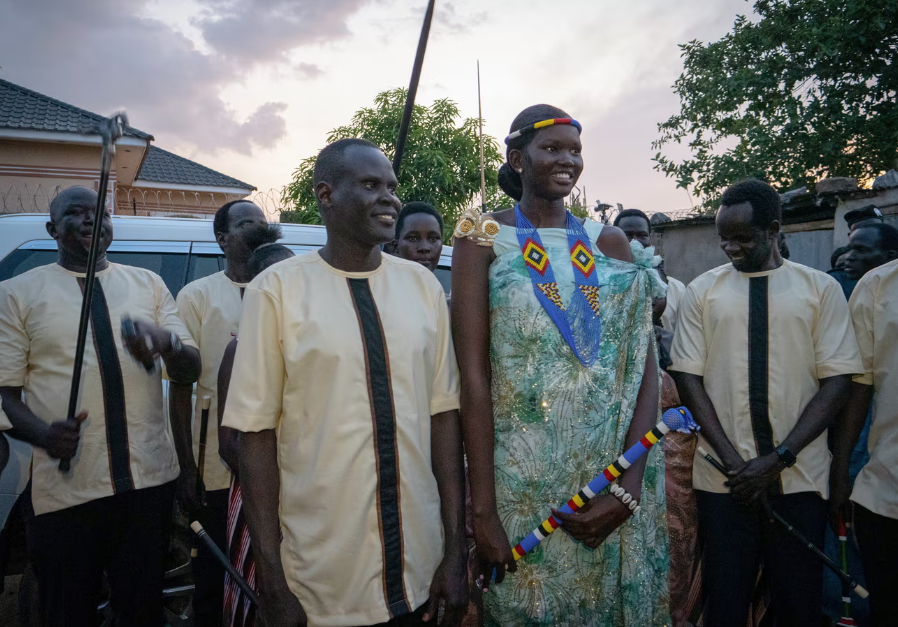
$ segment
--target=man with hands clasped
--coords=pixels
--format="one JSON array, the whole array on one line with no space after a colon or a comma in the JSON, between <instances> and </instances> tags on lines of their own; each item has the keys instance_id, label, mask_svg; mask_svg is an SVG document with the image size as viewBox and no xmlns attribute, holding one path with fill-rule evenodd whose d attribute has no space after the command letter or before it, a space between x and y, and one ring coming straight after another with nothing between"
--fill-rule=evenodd
<instances>
[{"instance_id":1,"label":"man with hands clasped","mask_svg":"<svg viewBox=\"0 0 898 627\"><path fill-rule=\"evenodd\" d=\"M160 356L171 380L189 384L197 380L200 368L199 354L176 313L175 303L160 276L146 270L108 262L105 254L114 237L110 213L97 218L97 192L81 186L62 191L51 203L47 231L58 243L58 262L33 269L0 285L0 397L12 427L6 434L33 444L32 479L33 518L28 521L28 551L38 579L42 626L94 626L104 570L110 583L112 608L120 624L139 627L161 624L163 579L174 487L179 468L163 409L161 371L155 362ZM84 362L78 415L66 419L78 328L76 313L80 310L85 272L95 218L103 220ZM63 474L58 467L60 459L71 459L71 470ZM122 333L123 319L131 329Z\"/></svg>"},{"instance_id":2,"label":"man with hands clasped","mask_svg":"<svg viewBox=\"0 0 898 627\"><path fill-rule=\"evenodd\" d=\"M851 375L864 372L847 305L837 282L825 274L782 258L777 243L781 217L780 197L768 184L750 179L734 185L724 193L716 221L721 247L732 262L701 275L688 286L680 306L677 331L672 348L672 366L680 394L702 428L700 436L729 470L727 481L703 459L695 459L694 475L703 558L703 576L707 623L719 627L744 626L761 558L773 592L772 611L780 625L807 625L819 623L823 572L816 559L781 527L769 523L762 506L764 500L816 545L823 545L830 460L825 434L847 397Z\"/></svg>"}]
</instances>

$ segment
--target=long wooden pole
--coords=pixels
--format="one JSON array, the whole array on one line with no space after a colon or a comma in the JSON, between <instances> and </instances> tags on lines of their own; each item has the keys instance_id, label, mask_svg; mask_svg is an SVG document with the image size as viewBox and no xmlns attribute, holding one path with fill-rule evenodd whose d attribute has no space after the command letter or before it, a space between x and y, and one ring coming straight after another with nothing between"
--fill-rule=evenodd
<instances>
[{"instance_id":1,"label":"long wooden pole","mask_svg":"<svg viewBox=\"0 0 898 627\"><path fill-rule=\"evenodd\" d=\"M393 164L394 173L399 177L402 160L408 135L418 86L434 11L435 0L429 0L420 36L405 105L393 158Z\"/></svg>"},{"instance_id":2,"label":"long wooden pole","mask_svg":"<svg viewBox=\"0 0 898 627\"><path fill-rule=\"evenodd\" d=\"M477 62L477 76L478 98L479 134L480 170L481 180L481 211L486 212L485 178L483 126L480 71L479 60Z\"/></svg>"}]
</instances>

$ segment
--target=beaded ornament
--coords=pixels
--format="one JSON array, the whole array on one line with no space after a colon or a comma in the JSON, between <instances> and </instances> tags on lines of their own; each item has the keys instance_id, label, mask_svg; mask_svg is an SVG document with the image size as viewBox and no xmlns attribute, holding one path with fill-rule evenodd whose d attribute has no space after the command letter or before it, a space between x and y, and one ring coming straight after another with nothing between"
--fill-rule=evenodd
<instances>
[{"instance_id":1,"label":"beaded ornament","mask_svg":"<svg viewBox=\"0 0 898 627\"><path fill-rule=\"evenodd\" d=\"M534 132L539 129L555 125L570 125L576 127L578 132L582 133L582 127L580 123L570 118L556 118L554 119L549 119L534 123L534 124L515 131L509 134L504 141L506 145L511 141L524 134L530 132Z\"/></svg>"},{"instance_id":2,"label":"beaded ornament","mask_svg":"<svg viewBox=\"0 0 898 627\"><path fill-rule=\"evenodd\" d=\"M525 264L529 272L536 297L556 326L566 342L582 364L587 367L594 363L599 353L602 325L600 315L599 284L589 237L584 227L571 213L567 213L566 229L571 263L573 267L576 289L567 308L563 304L547 252L543 246L538 231L523 214L518 204L515 208L517 235Z\"/></svg>"},{"instance_id":3,"label":"beaded ornament","mask_svg":"<svg viewBox=\"0 0 898 627\"><path fill-rule=\"evenodd\" d=\"M465 210L456 225L454 232L454 237L470 239L480 246L492 247L495 239L499 232L500 226L498 222L492 218L485 216L475 209L468 209Z\"/></svg>"}]
</instances>

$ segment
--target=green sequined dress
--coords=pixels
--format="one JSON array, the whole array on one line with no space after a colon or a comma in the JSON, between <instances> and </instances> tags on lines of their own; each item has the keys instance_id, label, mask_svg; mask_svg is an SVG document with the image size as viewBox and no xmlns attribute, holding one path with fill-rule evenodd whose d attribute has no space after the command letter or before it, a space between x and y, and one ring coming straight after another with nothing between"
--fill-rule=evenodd
<instances>
[{"instance_id":1,"label":"green sequined dress","mask_svg":"<svg viewBox=\"0 0 898 627\"><path fill-rule=\"evenodd\" d=\"M625 263L603 257L595 244L602 226L587 219L585 226L591 239L601 290L602 338L599 359L590 367L582 366L536 298L513 227L502 226L493 246L497 257L489 270L492 384L495 430L495 469L498 511L513 546L550 515L550 508L562 505L623 452L624 440L631 421L652 333L650 299L660 284L650 266L650 253L636 244L637 263ZM591 550L558 530L518 563L518 570L485 596L486 624L512 627L556 625L610 627L650 627L670 624L668 605L668 538L666 529L664 468L662 446L650 450L641 499L641 511L609 536L597 550ZM565 229L539 229L539 235L547 252L565 304L569 302L575 285Z\"/></svg>"}]
</instances>

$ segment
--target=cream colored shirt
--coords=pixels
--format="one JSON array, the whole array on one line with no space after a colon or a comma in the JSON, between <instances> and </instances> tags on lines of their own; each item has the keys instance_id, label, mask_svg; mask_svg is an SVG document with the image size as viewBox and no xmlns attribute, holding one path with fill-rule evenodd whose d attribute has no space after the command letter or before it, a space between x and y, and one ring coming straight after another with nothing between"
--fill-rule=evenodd
<instances>
[{"instance_id":1,"label":"cream colored shirt","mask_svg":"<svg viewBox=\"0 0 898 627\"><path fill-rule=\"evenodd\" d=\"M437 279L423 266L384 254L378 270L351 274L334 269L315 250L280 263L260 275L246 289L240 336L223 424L245 432L277 429L280 484L281 557L289 586L302 603L313 627L378 624L406 610L415 610L427 600L432 578L443 554L440 500L431 467L431 416L459 408L459 378L451 336L445 295ZM398 493L382 492L398 471Z\"/></svg>"},{"instance_id":2,"label":"cream colored shirt","mask_svg":"<svg viewBox=\"0 0 898 627\"><path fill-rule=\"evenodd\" d=\"M231 281L222 271L190 283L179 292L177 299L178 313L199 348L202 362L202 373L197 384L196 404L193 423L193 435L194 455L198 455L202 399L205 395L211 397L206 443L203 480L207 490L228 489L230 484L230 470L218 454L219 446L217 423L217 385L219 369L226 347L237 334L243 305L241 292L247 285Z\"/></svg>"},{"instance_id":3,"label":"cream colored shirt","mask_svg":"<svg viewBox=\"0 0 898 627\"><path fill-rule=\"evenodd\" d=\"M671 353L673 364L670 369L704 377L704 387L713 403L724 431L744 460L759 456L749 406L749 284L752 277L768 277L768 355L767 400L774 447L780 445L795 426L802 412L819 389L819 380L838 375L852 375L863 370L846 302L838 283L828 275L805 266L785 260L781 267L768 272L742 273L729 264L708 271L691 282L679 306L678 324ZM781 474L783 493L814 491L827 498L830 457L825 432L798 454L797 463ZM728 492L722 476L696 453L693 474L694 488L719 493ZM705 449L714 450L702 438Z\"/></svg>"},{"instance_id":4,"label":"cream colored shirt","mask_svg":"<svg viewBox=\"0 0 898 627\"><path fill-rule=\"evenodd\" d=\"M34 447L32 466L32 497L36 515L56 511L132 489L157 486L178 478L179 470L171 433L164 414L160 368L150 375L130 356L121 341L121 318L130 316L173 331L188 345L193 345L188 332L177 316L174 300L160 277L148 270L112 263L96 275L106 300L103 316L107 316L115 350L103 353L106 373L102 375L98 359L101 349L95 340L93 328L88 328L79 409L90 413L82 425L79 447L68 474L59 473L57 460L51 459L43 449ZM48 423L66 418L82 297L78 276L55 263L32 270L0 284L0 386L24 387L24 399L33 414ZM124 389L125 420L107 424L104 388Z\"/></svg>"},{"instance_id":5,"label":"cream colored shirt","mask_svg":"<svg viewBox=\"0 0 898 627\"><path fill-rule=\"evenodd\" d=\"M678 308L686 289L686 287L684 283L672 277L668 277L667 284L668 288L666 297L667 303L664 313L662 315L662 324L664 328L672 333L676 333L677 317Z\"/></svg>"},{"instance_id":6,"label":"cream colored shirt","mask_svg":"<svg viewBox=\"0 0 898 627\"><path fill-rule=\"evenodd\" d=\"M882 516L898 520L898 261L893 261L869 272L859 281L851 297L849 305L864 367L863 374L855 377L853 381L874 387L873 416L868 442L870 459L857 477L851 499L866 508Z\"/></svg>"},{"instance_id":7,"label":"cream colored shirt","mask_svg":"<svg viewBox=\"0 0 898 627\"><path fill-rule=\"evenodd\" d=\"M13 428L7 416L3 410L0 406L0 431L7 430Z\"/></svg>"}]
</instances>

